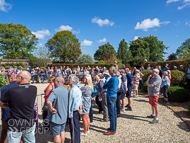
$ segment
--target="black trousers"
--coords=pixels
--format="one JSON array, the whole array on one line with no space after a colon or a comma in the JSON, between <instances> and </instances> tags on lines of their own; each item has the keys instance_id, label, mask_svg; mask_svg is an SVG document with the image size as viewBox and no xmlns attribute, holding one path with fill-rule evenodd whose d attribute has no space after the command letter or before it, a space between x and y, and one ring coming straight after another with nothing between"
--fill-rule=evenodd
<instances>
[{"instance_id":1,"label":"black trousers","mask_svg":"<svg viewBox=\"0 0 190 143\"><path fill-rule=\"evenodd\" d=\"M139 89L142 89L142 87L144 83L144 81L143 80L139 80Z\"/></svg>"},{"instance_id":2,"label":"black trousers","mask_svg":"<svg viewBox=\"0 0 190 143\"><path fill-rule=\"evenodd\" d=\"M74 111L73 114L73 118L69 118L70 128L71 139L71 143L80 143L80 126L79 122L80 118L80 113L79 115L78 111Z\"/></svg>"},{"instance_id":3,"label":"black trousers","mask_svg":"<svg viewBox=\"0 0 190 143\"><path fill-rule=\"evenodd\" d=\"M187 79L188 85L188 89L190 92L190 79Z\"/></svg>"},{"instance_id":4,"label":"black trousers","mask_svg":"<svg viewBox=\"0 0 190 143\"><path fill-rule=\"evenodd\" d=\"M98 97L100 96L96 96L96 104L97 104L99 108L99 112L103 111L102 105L102 101L101 100L100 102Z\"/></svg>"}]
</instances>

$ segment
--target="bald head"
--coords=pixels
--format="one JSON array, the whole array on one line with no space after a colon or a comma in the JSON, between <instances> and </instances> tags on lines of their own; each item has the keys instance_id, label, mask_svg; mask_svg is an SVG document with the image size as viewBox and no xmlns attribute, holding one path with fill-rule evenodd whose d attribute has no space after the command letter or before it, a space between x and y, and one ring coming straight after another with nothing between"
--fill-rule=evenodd
<instances>
[{"instance_id":1,"label":"bald head","mask_svg":"<svg viewBox=\"0 0 190 143\"><path fill-rule=\"evenodd\" d=\"M55 80L55 85L57 86L65 84L64 83L64 78L60 77L57 77Z\"/></svg>"}]
</instances>

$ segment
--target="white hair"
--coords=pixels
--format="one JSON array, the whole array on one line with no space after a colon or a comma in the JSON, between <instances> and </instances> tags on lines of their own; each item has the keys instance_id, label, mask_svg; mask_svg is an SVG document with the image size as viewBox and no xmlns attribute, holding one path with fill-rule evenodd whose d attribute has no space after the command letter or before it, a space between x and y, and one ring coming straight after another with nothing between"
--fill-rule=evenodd
<instances>
[{"instance_id":1,"label":"white hair","mask_svg":"<svg viewBox=\"0 0 190 143\"><path fill-rule=\"evenodd\" d=\"M113 66L112 65L111 69L116 75L117 73L117 68Z\"/></svg>"},{"instance_id":2,"label":"white hair","mask_svg":"<svg viewBox=\"0 0 190 143\"><path fill-rule=\"evenodd\" d=\"M27 71L21 71L20 74L21 77L29 82L30 82L31 76L31 74Z\"/></svg>"},{"instance_id":3,"label":"white hair","mask_svg":"<svg viewBox=\"0 0 190 143\"><path fill-rule=\"evenodd\" d=\"M77 85L79 81L78 77L77 77L74 75L70 75L69 78L71 80L74 82L74 85Z\"/></svg>"}]
</instances>

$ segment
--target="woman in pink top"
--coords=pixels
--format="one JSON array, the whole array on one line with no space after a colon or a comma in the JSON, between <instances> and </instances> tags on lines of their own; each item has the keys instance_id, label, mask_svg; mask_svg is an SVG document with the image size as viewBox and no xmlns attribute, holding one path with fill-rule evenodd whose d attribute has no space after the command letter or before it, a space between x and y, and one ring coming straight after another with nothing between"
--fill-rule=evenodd
<instances>
[{"instance_id":1,"label":"woman in pink top","mask_svg":"<svg viewBox=\"0 0 190 143\"><path fill-rule=\"evenodd\" d=\"M54 83L55 79L55 78L56 77L50 76L48 80L48 83L51 83L45 88L44 92L45 96L44 95L45 101L46 104L47 100L49 97L53 89L55 89ZM47 110L43 110L43 118L44 120L47 116L48 115L48 111Z\"/></svg>"},{"instance_id":2,"label":"woman in pink top","mask_svg":"<svg viewBox=\"0 0 190 143\"><path fill-rule=\"evenodd\" d=\"M44 92L45 96L44 95L45 101L46 104L46 101L48 98L51 92L55 87L54 85L55 77L51 76L50 76L48 80L48 83L51 83L45 88Z\"/></svg>"}]
</instances>

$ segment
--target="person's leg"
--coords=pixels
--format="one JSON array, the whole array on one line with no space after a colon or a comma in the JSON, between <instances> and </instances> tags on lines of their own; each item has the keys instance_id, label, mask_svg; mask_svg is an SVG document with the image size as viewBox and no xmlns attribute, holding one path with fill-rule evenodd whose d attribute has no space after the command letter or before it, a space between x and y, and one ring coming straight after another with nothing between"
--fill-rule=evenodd
<instances>
[{"instance_id":1,"label":"person's leg","mask_svg":"<svg viewBox=\"0 0 190 143\"><path fill-rule=\"evenodd\" d=\"M166 99L167 103L168 101L168 94L167 94L169 86L167 85L166 85L165 89Z\"/></svg>"},{"instance_id":2,"label":"person's leg","mask_svg":"<svg viewBox=\"0 0 190 143\"><path fill-rule=\"evenodd\" d=\"M74 111L73 117L74 123L74 143L80 143L80 122L79 124L80 114L79 115L78 111Z\"/></svg>"},{"instance_id":3,"label":"person's leg","mask_svg":"<svg viewBox=\"0 0 190 143\"><path fill-rule=\"evenodd\" d=\"M90 115L90 122L93 122L93 112L92 105L92 101L91 103L90 112L89 117Z\"/></svg>"},{"instance_id":4,"label":"person's leg","mask_svg":"<svg viewBox=\"0 0 190 143\"><path fill-rule=\"evenodd\" d=\"M156 106L154 107L156 115L155 117L158 119L158 117L159 111L158 106Z\"/></svg>"},{"instance_id":5,"label":"person's leg","mask_svg":"<svg viewBox=\"0 0 190 143\"><path fill-rule=\"evenodd\" d=\"M117 111L116 109L117 113L118 114L120 115L121 106L120 105L120 98L121 94L119 93L117 93L117 98L116 105Z\"/></svg>"},{"instance_id":6,"label":"person's leg","mask_svg":"<svg viewBox=\"0 0 190 143\"><path fill-rule=\"evenodd\" d=\"M115 122L114 127L114 131L116 131L117 127L117 119L116 106L116 101L115 101L114 105L114 109L115 113L114 111L115 115L114 118ZM117 99L116 98L116 100L117 100Z\"/></svg>"},{"instance_id":7,"label":"person's leg","mask_svg":"<svg viewBox=\"0 0 190 143\"><path fill-rule=\"evenodd\" d=\"M54 137L54 143L61 143L61 136L59 135L55 136Z\"/></svg>"},{"instance_id":8,"label":"person's leg","mask_svg":"<svg viewBox=\"0 0 190 143\"><path fill-rule=\"evenodd\" d=\"M41 79L44 84L44 76L42 74Z\"/></svg>"},{"instance_id":9,"label":"person's leg","mask_svg":"<svg viewBox=\"0 0 190 143\"><path fill-rule=\"evenodd\" d=\"M108 116L107 105L107 99L105 91L102 95L102 102L103 116L103 120L108 120Z\"/></svg>"},{"instance_id":10,"label":"person's leg","mask_svg":"<svg viewBox=\"0 0 190 143\"><path fill-rule=\"evenodd\" d=\"M124 111L125 107L125 98L123 98L122 101L122 108Z\"/></svg>"},{"instance_id":11,"label":"person's leg","mask_svg":"<svg viewBox=\"0 0 190 143\"><path fill-rule=\"evenodd\" d=\"M83 122L84 134L87 134L88 126L88 117L87 116L89 115L85 114L83 115L82 116Z\"/></svg>"},{"instance_id":12,"label":"person's leg","mask_svg":"<svg viewBox=\"0 0 190 143\"><path fill-rule=\"evenodd\" d=\"M87 127L87 131L89 131L90 123L89 113L87 113L87 120L88 126Z\"/></svg>"},{"instance_id":13,"label":"person's leg","mask_svg":"<svg viewBox=\"0 0 190 143\"><path fill-rule=\"evenodd\" d=\"M2 127L1 138L0 143L6 143L7 141L7 136L8 126L8 122L4 121L2 121Z\"/></svg>"},{"instance_id":14,"label":"person's leg","mask_svg":"<svg viewBox=\"0 0 190 143\"><path fill-rule=\"evenodd\" d=\"M154 106L151 106L152 110L152 115L155 115L155 110Z\"/></svg>"},{"instance_id":15,"label":"person's leg","mask_svg":"<svg viewBox=\"0 0 190 143\"><path fill-rule=\"evenodd\" d=\"M61 143L64 143L65 141L65 131L64 131L60 133L61 139Z\"/></svg>"},{"instance_id":16,"label":"person's leg","mask_svg":"<svg viewBox=\"0 0 190 143\"><path fill-rule=\"evenodd\" d=\"M107 97L109 98L108 101L109 102L108 105L108 109L110 121L110 130L111 132L115 132L115 112L117 111L114 110L114 106L116 106L114 103L116 102L116 98L114 101L113 98L114 97Z\"/></svg>"},{"instance_id":17,"label":"person's leg","mask_svg":"<svg viewBox=\"0 0 190 143\"><path fill-rule=\"evenodd\" d=\"M7 135L7 143L19 143L21 139L22 136L22 132L13 132L8 130ZM31 142L34 143L36 142Z\"/></svg>"},{"instance_id":18,"label":"person's leg","mask_svg":"<svg viewBox=\"0 0 190 143\"><path fill-rule=\"evenodd\" d=\"M35 143L36 142L35 139L35 130L36 124L34 124L33 127L32 127L29 129L25 131L23 131L22 135L23 133L23 141L27 143Z\"/></svg>"}]
</instances>

